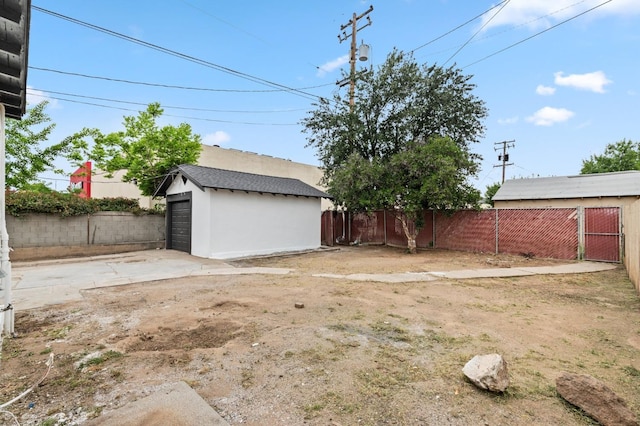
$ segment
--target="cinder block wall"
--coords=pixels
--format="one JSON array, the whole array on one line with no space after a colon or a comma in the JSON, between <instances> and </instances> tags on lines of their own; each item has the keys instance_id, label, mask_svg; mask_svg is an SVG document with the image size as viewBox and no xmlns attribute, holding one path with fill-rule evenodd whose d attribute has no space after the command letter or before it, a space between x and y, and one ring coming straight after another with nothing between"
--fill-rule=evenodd
<instances>
[{"instance_id":1,"label":"cinder block wall","mask_svg":"<svg viewBox=\"0 0 640 426\"><path fill-rule=\"evenodd\" d=\"M100 212L89 216L89 244L116 244L138 242L159 241L165 239L165 221L164 216L154 215L137 216L130 213L118 212Z\"/></svg>"},{"instance_id":2,"label":"cinder block wall","mask_svg":"<svg viewBox=\"0 0 640 426\"><path fill-rule=\"evenodd\" d=\"M80 216L63 218L55 215L36 214L24 215L26 216L15 217L11 215L6 215L7 228L9 235L9 244L11 248L36 247L66 246L75 245L85 245L88 243L87 236L87 216Z\"/></svg>"},{"instance_id":3,"label":"cinder block wall","mask_svg":"<svg viewBox=\"0 0 640 426\"><path fill-rule=\"evenodd\" d=\"M13 248L46 247L123 244L165 241L165 228L164 215L147 215L137 216L131 213L117 212L102 212L91 215L62 218L56 215L38 214L33 214L17 217L7 215L7 228L9 235L9 245Z\"/></svg>"}]
</instances>

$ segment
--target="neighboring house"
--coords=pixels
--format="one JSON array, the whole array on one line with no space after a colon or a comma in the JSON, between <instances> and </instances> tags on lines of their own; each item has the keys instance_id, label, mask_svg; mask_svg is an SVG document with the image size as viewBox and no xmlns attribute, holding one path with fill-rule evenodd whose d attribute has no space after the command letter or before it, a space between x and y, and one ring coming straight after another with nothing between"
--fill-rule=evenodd
<instances>
[{"instance_id":1,"label":"neighboring house","mask_svg":"<svg viewBox=\"0 0 640 426\"><path fill-rule=\"evenodd\" d=\"M297 179L324 192L325 188L319 184L324 174L321 168L316 166L295 162L289 160L232 149L223 148L216 146L202 145L202 151L198 161L198 165L242 172ZM106 178L103 172L96 170L92 178L92 194L93 198L117 197L138 198L142 207L150 208L155 204L151 197L144 197L133 183L122 182L123 171L116 172L113 178ZM321 203L323 211L329 209L332 205L329 199L323 199Z\"/></svg>"},{"instance_id":2,"label":"neighboring house","mask_svg":"<svg viewBox=\"0 0 640 426\"><path fill-rule=\"evenodd\" d=\"M640 198L640 171L621 172L538 178L516 179L505 181L493 198L495 208L550 208L579 207L621 207L630 205Z\"/></svg>"},{"instance_id":3,"label":"neighboring house","mask_svg":"<svg viewBox=\"0 0 640 426\"><path fill-rule=\"evenodd\" d=\"M155 195L166 197L167 206L166 223L166 247L187 252L200 257L222 259L319 248L320 244L321 200L329 195L297 179L263 175L192 165L181 165L170 172L165 178Z\"/></svg>"}]
</instances>

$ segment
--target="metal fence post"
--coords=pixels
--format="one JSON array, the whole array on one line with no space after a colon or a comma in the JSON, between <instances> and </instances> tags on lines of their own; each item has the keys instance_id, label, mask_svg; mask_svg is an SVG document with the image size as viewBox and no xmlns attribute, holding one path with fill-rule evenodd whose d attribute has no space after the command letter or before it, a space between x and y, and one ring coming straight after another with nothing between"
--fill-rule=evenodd
<instances>
[{"instance_id":1,"label":"metal fence post","mask_svg":"<svg viewBox=\"0 0 640 426\"><path fill-rule=\"evenodd\" d=\"M585 228L584 207L579 205L576 209L577 218L578 242L578 251L577 256L578 260L584 260L585 246Z\"/></svg>"},{"instance_id":2,"label":"metal fence post","mask_svg":"<svg viewBox=\"0 0 640 426\"><path fill-rule=\"evenodd\" d=\"M499 254L499 217L498 208L494 209L495 213L495 228L494 226L495 232L495 255Z\"/></svg>"}]
</instances>

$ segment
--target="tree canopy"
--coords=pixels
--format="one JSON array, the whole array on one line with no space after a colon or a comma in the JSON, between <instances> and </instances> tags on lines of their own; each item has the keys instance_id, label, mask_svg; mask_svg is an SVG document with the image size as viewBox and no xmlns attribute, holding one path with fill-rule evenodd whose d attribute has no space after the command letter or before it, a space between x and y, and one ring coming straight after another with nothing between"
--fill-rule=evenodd
<instances>
[{"instance_id":1,"label":"tree canopy","mask_svg":"<svg viewBox=\"0 0 640 426\"><path fill-rule=\"evenodd\" d=\"M630 140L623 139L623 140L613 143L607 145L603 154L599 155L593 155L587 160L583 160L581 174L587 174L634 170L640 170L640 142L634 142Z\"/></svg>"},{"instance_id":2,"label":"tree canopy","mask_svg":"<svg viewBox=\"0 0 640 426\"><path fill-rule=\"evenodd\" d=\"M494 207L494 204L493 197L501 187L501 184L497 182L487 186L484 197L484 202Z\"/></svg>"},{"instance_id":3,"label":"tree canopy","mask_svg":"<svg viewBox=\"0 0 640 426\"><path fill-rule=\"evenodd\" d=\"M410 251L415 251L415 238L421 226L423 209L456 209L477 205L481 194L466 181L476 174L480 157L470 151L470 144L478 142L484 131L483 119L488 115L484 102L472 93L475 87L470 81L471 77L463 75L459 69L417 64L411 55L394 50L377 71L365 70L358 74L354 106L338 92L332 100L322 99L302 122L308 137L308 145L315 148L324 168L324 182L337 204L355 212L388 209L396 213L405 230ZM410 233L409 222L416 225Z\"/></svg>"},{"instance_id":4,"label":"tree canopy","mask_svg":"<svg viewBox=\"0 0 640 426\"><path fill-rule=\"evenodd\" d=\"M88 155L98 169L106 171L108 177L112 177L115 172L121 170L125 172L121 179L126 182L134 182L145 196L152 195L166 173L175 166L182 164L192 164L196 162L201 152L201 139L199 135L193 133L190 125L183 123L177 126L166 125L160 128L155 121L162 115L163 111L159 103L152 103L147 108L136 116L124 116L124 130L104 135L97 129L84 130L85 134L91 135L95 141Z\"/></svg>"},{"instance_id":5,"label":"tree canopy","mask_svg":"<svg viewBox=\"0 0 640 426\"><path fill-rule=\"evenodd\" d=\"M6 168L5 173L6 187L20 190L38 188L44 190L46 186L40 182L38 175L46 171L52 171L56 173L64 172L55 164L56 160L72 158L82 141L79 135L72 135L57 143L47 145L49 137L55 126L50 117L45 111L49 102L43 101L26 110L23 120L7 119L5 128L6 142Z\"/></svg>"}]
</instances>

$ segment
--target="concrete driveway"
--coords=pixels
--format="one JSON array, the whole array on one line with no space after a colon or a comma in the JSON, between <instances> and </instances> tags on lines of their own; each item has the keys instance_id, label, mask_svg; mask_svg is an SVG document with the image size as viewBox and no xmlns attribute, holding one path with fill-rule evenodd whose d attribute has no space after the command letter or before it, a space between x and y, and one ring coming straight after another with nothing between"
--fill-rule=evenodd
<instances>
[{"instance_id":1,"label":"concrete driveway","mask_svg":"<svg viewBox=\"0 0 640 426\"><path fill-rule=\"evenodd\" d=\"M286 274L290 270L275 268L236 268L222 261L196 257L180 251L158 249L112 255L30 262L12 262L12 287L13 305L17 310L28 309L75 300L81 300L81 290L86 289L192 276L209 275L227 275L260 273L265 274Z\"/></svg>"},{"instance_id":2,"label":"concrete driveway","mask_svg":"<svg viewBox=\"0 0 640 426\"><path fill-rule=\"evenodd\" d=\"M288 274L293 270L281 268L251 267L236 268L223 261L196 257L180 251L159 249L111 255L32 262L16 262L12 264L12 275L13 304L16 310L36 308L47 305L82 299L81 290L191 276L214 275L266 274ZM313 276L361 281L371 281L395 283L439 280L446 279L465 279L495 277L510 277L543 274L559 274L595 272L616 268L615 264L592 262L574 262L569 264L543 267L531 267L459 270L440 272L338 275L330 272Z\"/></svg>"}]
</instances>

